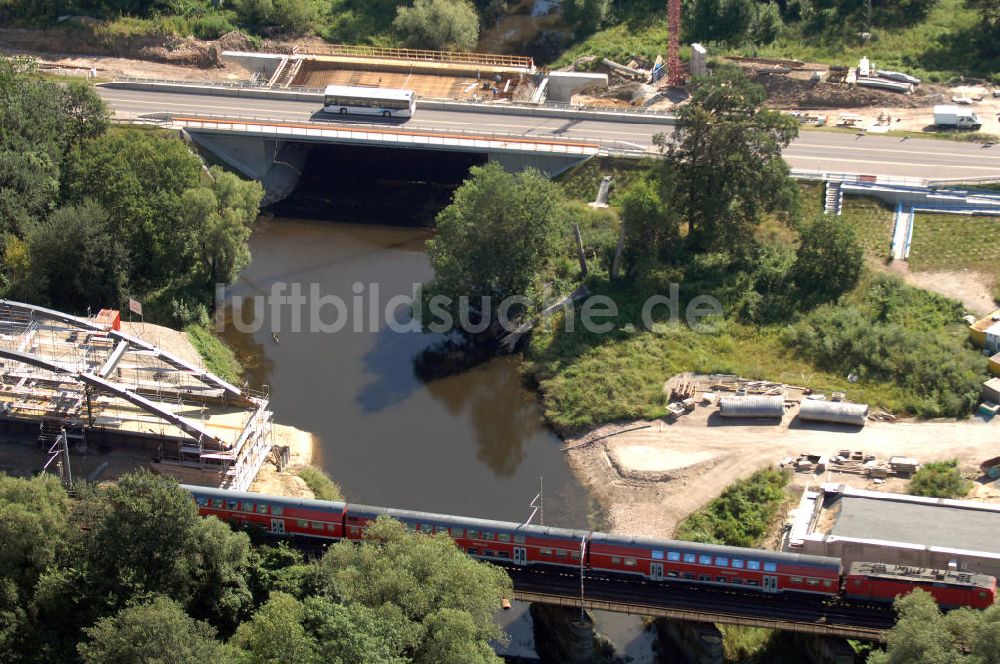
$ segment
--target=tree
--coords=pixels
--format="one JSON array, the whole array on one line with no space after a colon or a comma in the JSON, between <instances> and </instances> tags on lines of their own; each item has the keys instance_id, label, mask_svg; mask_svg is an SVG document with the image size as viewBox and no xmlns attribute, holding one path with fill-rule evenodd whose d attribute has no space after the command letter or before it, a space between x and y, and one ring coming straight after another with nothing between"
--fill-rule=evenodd
<instances>
[{"instance_id":1,"label":"tree","mask_svg":"<svg viewBox=\"0 0 1000 664\"><path fill-rule=\"evenodd\" d=\"M794 280L798 290L810 299L819 302L832 300L855 287L860 277L863 266L863 250L852 227L835 216L821 215L803 228L793 270Z\"/></svg>"},{"instance_id":2,"label":"tree","mask_svg":"<svg viewBox=\"0 0 1000 664\"><path fill-rule=\"evenodd\" d=\"M31 595L40 576L46 569L56 563L65 547L68 530L68 498L60 482L53 475L43 474L29 480L10 477L0 474L0 542L4 543L0 548L0 580L10 581L16 597L24 598Z\"/></svg>"},{"instance_id":3,"label":"tree","mask_svg":"<svg viewBox=\"0 0 1000 664\"><path fill-rule=\"evenodd\" d=\"M366 530L362 543L343 542L333 545L316 565L316 581L322 593L340 598L347 607L359 604L379 612L391 622L384 633L404 635L405 647L401 653L416 661L438 664L463 664L500 661L488 647L488 642L503 640L503 633L492 620L500 597L510 596L512 582L503 570L474 560L465 555L446 534L427 535L407 532L403 525L389 518L381 517Z\"/></svg>"},{"instance_id":4,"label":"tree","mask_svg":"<svg viewBox=\"0 0 1000 664\"><path fill-rule=\"evenodd\" d=\"M347 605L337 603L326 597L312 596L304 600L303 621L309 633L315 636L320 652L325 653L324 662L330 664L403 664L411 660L401 655L411 639L410 624L397 608L391 606L372 609L358 603Z\"/></svg>"},{"instance_id":5,"label":"tree","mask_svg":"<svg viewBox=\"0 0 1000 664\"><path fill-rule=\"evenodd\" d=\"M427 244L434 275L427 293L451 297L451 315L456 317L460 298L467 298L474 313L494 319L502 300L512 296L523 296L534 302L539 287L536 279L545 261L556 252L559 240L559 226L564 220L564 202L559 188L538 171L530 169L511 176L496 164L471 168L469 178L455 193L451 204L437 216L437 236ZM527 306L515 305L508 315L511 320L529 310Z\"/></svg>"},{"instance_id":6,"label":"tree","mask_svg":"<svg viewBox=\"0 0 1000 664\"><path fill-rule=\"evenodd\" d=\"M157 596L152 601L128 606L113 616L100 619L94 626L85 630L88 640L79 644L78 650L84 664L139 664L149 662L160 664L223 664L236 661L230 650L215 638L215 630L206 623L192 619L179 604L163 596Z\"/></svg>"},{"instance_id":7,"label":"tree","mask_svg":"<svg viewBox=\"0 0 1000 664\"><path fill-rule=\"evenodd\" d=\"M562 0L561 9L565 22L574 28L575 32L580 36L590 34L599 29L607 19L610 11L611 0Z\"/></svg>"},{"instance_id":8,"label":"tree","mask_svg":"<svg viewBox=\"0 0 1000 664\"><path fill-rule=\"evenodd\" d=\"M246 654L245 661L249 664L282 664L286 662L294 662L298 664L311 664L326 660L320 657L315 639L306 630L302 623L305 616L303 604L290 595L280 592L274 592L271 597L253 616L251 620L240 625L232 642Z\"/></svg>"},{"instance_id":9,"label":"tree","mask_svg":"<svg viewBox=\"0 0 1000 664\"><path fill-rule=\"evenodd\" d=\"M979 49L982 55L992 57L1000 55L1000 0L964 0L967 8L977 11L980 18L979 28L976 32Z\"/></svg>"},{"instance_id":10,"label":"tree","mask_svg":"<svg viewBox=\"0 0 1000 664\"><path fill-rule=\"evenodd\" d=\"M971 482L965 479L958 465L957 458L945 461L928 463L922 466L914 475L908 487L908 494L938 498L955 498L964 497L971 488Z\"/></svg>"},{"instance_id":11,"label":"tree","mask_svg":"<svg viewBox=\"0 0 1000 664\"><path fill-rule=\"evenodd\" d=\"M117 610L131 598L152 594L162 594L198 611L205 617L213 617L230 624L248 610L251 599L246 574L250 564L248 538L245 533L234 533L217 523L200 518L191 495L180 489L174 480L146 472L124 475L115 485L101 489L84 500L76 517L81 532L86 584L90 595L99 601L110 600L110 609Z\"/></svg>"},{"instance_id":12,"label":"tree","mask_svg":"<svg viewBox=\"0 0 1000 664\"><path fill-rule=\"evenodd\" d=\"M248 243L263 195L263 187L256 181L242 179L217 167L213 167L211 173L213 180L211 187L200 187L184 190L181 198L185 229L193 238L208 284L223 283L227 285L233 282L238 274L251 261Z\"/></svg>"},{"instance_id":13,"label":"tree","mask_svg":"<svg viewBox=\"0 0 1000 664\"><path fill-rule=\"evenodd\" d=\"M984 610L963 608L943 614L931 595L920 589L895 600L895 607L898 617L896 624L886 635L886 650L872 652L867 659L868 664L996 664L999 660L997 646L1000 635L1000 608L994 606Z\"/></svg>"},{"instance_id":14,"label":"tree","mask_svg":"<svg viewBox=\"0 0 1000 664\"><path fill-rule=\"evenodd\" d=\"M311 0L273 0L273 11L270 16L277 24L289 32L300 33L308 31L313 25L318 15L316 7Z\"/></svg>"},{"instance_id":15,"label":"tree","mask_svg":"<svg viewBox=\"0 0 1000 664\"><path fill-rule=\"evenodd\" d=\"M619 199L621 220L625 228L625 258L631 270L635 270L648 261L655 260L677 240L679 236L676 218L666 209L654 184L646 179L639 179L632 183Z\"/></svg>"},{"instance_id":16,"label":"tree","mask_svg":"<svg viewBox=\"0 0 1000 664\"><path fill-rule=\"evenodd\" d=\"M402 36L402 44L408 47L441 50L472 50L478 41L479 31L479 21L474 7L466 0L415 0L412 6L399 6L393 26Z\"/></svg>"},{"instance_id":17,"label":"tree","mask_svg":"<svg viewBox=\"0 0 1000 664\"><path fill-rule=\"evenodd\" d=\"M107 306L115 307L123 301L126 285L128 261L120 242L108 229L108 215L101 205L90 199L86 199L79 205L72 205L58 209L45 220L34 225L28 233L27 240L30 256L29 278L33 280L40 303L49 304L58 309L77 309L90 304L96 309Z\"/></svg>"},{"instance_id":18,"label":"tree","mask_svg":"<svg viewBox=\"0 0 1000 664\"><path fill-rule=\"evenodd\" d=\"M97 138L106 132L110 124L111 112L91 86L80 81L72 81L63 89L60 105L63 126L64 148L71 148L85 140Z\"/></svg>"},{"instance_id":19,"label":"tree","mask_svg":"<svg viewBox=\"0 0 1000 664\"><path fill-rule=\"evenodd\" d=\"M722 250L744 254L754 243L754 230L765 212L776 211L790 212L795 209L797 188L780 153L798 133L794 119L764 108L765 93L762 87L752 83L737 69L722 68L698 81L690 104L681 107L675 131L664 162L663 180L670 185L671 197L666 203L688 221L688 240L695 250Z\"/></svg>"},{"instance_id":20,"label":"tree","mask_svg":"<svg viewBox=\"0 0 1000 664\"><path fill-rule=\"evenodd\" d=\"M750 31L751 24L754 19L756 11L753 0L696 0L693 9L693 19L690 23L690 39L700 41L710 41L735 44L745 41Z\"/></svg>"}]
</instances>

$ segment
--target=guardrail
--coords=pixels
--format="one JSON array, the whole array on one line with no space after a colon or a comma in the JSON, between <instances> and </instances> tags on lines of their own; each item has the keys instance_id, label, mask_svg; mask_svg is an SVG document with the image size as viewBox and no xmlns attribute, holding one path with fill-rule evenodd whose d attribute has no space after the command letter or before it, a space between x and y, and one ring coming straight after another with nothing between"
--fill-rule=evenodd
<instances>
[{"instance_id":1,"label":"guardrail","mask_svg":"<svg viewBox=\"0 0 1000 664\"><path fill-rule=\"evenodd\" d=\"M253 81L193 81L177 79L165 79L125 76L118 76L110 83L124 83L147 84L170 86L183 86L193 88L214 88L232 90L242 90L264 92L278 92L272 88ZM290 86L279 90L283 92L297 92L323 94L323 88L307 86Z\"/></svg>"},{"instance_id":2,"label":"guardrail","mask_svg":"<svg viewBox=\"0 0 1000 664\"><path fill-rule=\"evenodd\" d=\"M467 129L445 130L408 123L404 125L377 121L371 122L351 121L321 122L298 122L266 116L236 116L221 114L183 114L166 113L148 115L130 119L133 123L145 122L192 128L209 128L221 125L257 125L261 127L288 128L295 135L299 129L306 136L317 136L317 132L349 132L357 134L408 136L415 140L409 142L426 143L420 139L454 139L519 145L532 151L540 151L547 145L552 152L588 154L601 154L637 158L648 154L643 148L623 142L584 138L570 139L550 138L505 132L491 132Z\"/></svg>"},{"instance_id":3,"label":"guardrail","mask_svg":"<svg viewBox=\"0 0 1000 664\"><path fill-rule=\"evenodd\" d=\"M893 185L924 188L928 185L928 181L922 178L902 176L880 175L873 175L801 169L791 169L790 173L793 178L807 180L830 181L848 183L857 183L881 185Z\"/></svg>"},{"instance_id":4,"label":"guardrail","mask_svg":"<svg viewBox=\"0 0 1000 664\"><path fill-rule=\"evenodd\" d=\"M493 54L441 51L356 45L329 45L316 47L311 46L295 51L298 56L320 55L375 58L425 62L433 62L490 66L513 67L533 70L534 65L532 57Z\"/></svg>"}]
</instances>

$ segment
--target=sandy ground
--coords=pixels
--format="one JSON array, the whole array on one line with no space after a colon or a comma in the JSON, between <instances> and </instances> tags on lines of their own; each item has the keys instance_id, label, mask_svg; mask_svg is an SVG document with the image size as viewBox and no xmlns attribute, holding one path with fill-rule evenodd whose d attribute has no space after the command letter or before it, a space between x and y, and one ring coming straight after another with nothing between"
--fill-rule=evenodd
<instances>
[{"instance_id":1,"label":"sandy ground","mask_svg":"<svg viewBox=\"0 0 1000 664\"><path fill-rule=\"evenodd\" d=\"M312 463L315 446L315 437L310 433L288 426L275 424L274 429L274 446L289 446L290 456L289 464L283 472L278 472L276 465L270 458L266 461L251 486L250 491L274 495L307 498L313 498L314 494L297 474L297 470Z\"/></svg>"},{"instance_id":2,"label":"sandy ground","mask_svg":"<svg viewBox=\"0 0 1000 664\"><path fill-rule=\"evenodd\" d=\"M887 267L880 268L899 276L910 285L943 295L960 301L969 313L979 316L986 315L997 308L992 295L992 277L979 272L967 270L941 271L912 271L905 261L895 261Z\"/></svg>"},{"instance_id":3,"label":"sandy ground","mask_svg":"<svg viewBox=\"0 0 1000 664\"><path fill-rule=\"evenodd\" d=\"M37 59L43 71L64 75L87 77L91 68L95 69L99 80L111 80L120 76L144 77L174 80L201 81L230 81L245 80L249 78L249 73L242 67L230 64L209 68L175 65L150 61L102 56L64 55L49 53L30 53L17 49L12 49L0 44L0 55L30 54Z\"/></svg>"},{"instance_id":4,"label":"sandy ground","mask_svg":"<svg viewBox=\"0 0 1000 664\"><path fill-rule=\"evenodd\" d=\"M775 421L725 420L717 416L715 406L701 406L675 423L663 421L622 423L601 427L575 439L567 440L569 462L578 479L597 497L607 512L612 532L657 537L670 537L679 521L718 495L726 486L759 470L801 453L832 455L842 449L869 452L883 462L892 456L911 456L922 462L958 457L971 476L980 462L998 454L996 440L1000 425L979 420L918 422L904 421L894 423L872 422L860 430L839 425L805 424L796 420L794 411L787 412L780 426ZM905 480L893 479L879 486L859 475L831 472L821 476L796 474L796 484L843 482L859 487L897 491L905 488ZM1000 498L1000 489L979 486L975 498ZM586 444L597 437L641 426L647 426Z\"/></svg>"},{"instance_id":5,"label":"sandy ground","mask_svg":"<svg viewBox=\"0 0 1000 664\"><path fill-rule=\"evenodd\" d=\"M204 363L198 352L191 343L185 332L158 325L135 322L130 322L123 320L121 324L121 332L151 344L176 356L197 367L204 368ZM123 316L128 317L127 313L123 312Z\"/></svg>"}]
</instances>

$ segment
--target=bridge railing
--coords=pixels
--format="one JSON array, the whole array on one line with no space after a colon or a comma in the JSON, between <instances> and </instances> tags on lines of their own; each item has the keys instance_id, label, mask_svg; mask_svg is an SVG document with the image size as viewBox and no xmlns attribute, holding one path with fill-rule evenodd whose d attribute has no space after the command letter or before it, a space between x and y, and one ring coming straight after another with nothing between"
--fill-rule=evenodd
<instances>
[{"instance_id":1,"label":"bridge railing","mask_svg":"<svg viewBox=\"0 0 1000 664\"><path fill-rule=\"evenodd\" d=\"M231 90L242 90L266 92L275 92L275 89L252 80L228 81L194 81L179 79L166 79L126 76L119 76L114 79L113 83L130 83L185 86L203 88L215 88ZM287 86L279 89L284 92L298 92L322 94L324 89L319 87L303 86Z\"/></svg>"},{"instance_id":2,"label":"bridge railing","mask_svg":"<svg viewBox=\"0 0 1000 664\"><path fill-rule=\"evenodd\" d=\"M331 45L305 47L297 51L297 55L308 57L310 55L345 56L345 57L402 60L414 62L433 62L447 64L455 64L508 67L527 69L532 69L534 65L532 57L509 55L414 49L381 47L358 45Z\"/></svg>"}]
</instances>

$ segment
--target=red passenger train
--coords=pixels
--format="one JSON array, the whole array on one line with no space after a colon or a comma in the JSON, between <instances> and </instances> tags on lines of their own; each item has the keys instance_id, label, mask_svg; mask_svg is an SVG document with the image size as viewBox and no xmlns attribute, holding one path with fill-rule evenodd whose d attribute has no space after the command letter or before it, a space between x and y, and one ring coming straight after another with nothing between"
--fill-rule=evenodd
<instances>
[{"instance_id":1,"label":"red passenger train","mask_svg":"<svg viewBox=\"0 0 1000 664\"><path fill-rule=\"evenodd\" d=\"M943 607L969 606L981 609L993 605L996 595L996 579L990 576L951 572L940 572L856 562L845 576L840 558L836 558L689 542L618 536L585 530L575 530L326 501L280 497L186 485L182 485L196 500L201 514L239 525L258 527L272 534L319 540L361 540L366 526L381 515L391 516L413 531L429 534L444 532L469 555L480 559L523 566L550 566L635 576L654 581L674 581L743 589L765 593L802 593L888 603L918 587L930 592Z\"/></svg>"}]
</instances>

